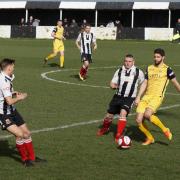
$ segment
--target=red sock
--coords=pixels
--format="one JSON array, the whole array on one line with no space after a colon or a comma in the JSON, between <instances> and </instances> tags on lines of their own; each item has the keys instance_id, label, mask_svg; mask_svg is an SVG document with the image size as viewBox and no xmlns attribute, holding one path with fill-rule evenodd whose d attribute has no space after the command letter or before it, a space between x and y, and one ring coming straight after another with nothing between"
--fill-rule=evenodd
<instances>
[{"instance_id":1,"label":"red sock","mask_svg":"<svg viewBox=\"0 0 180 180\"><path fill-rule=\"evenodd\" d=\"M27 139L24 139L24 142L27 154L28 154L28 159L31 160L35 160L35 155L33 146L31 137Z\"/></svg>"},{"instance_id":2,"label":"red sock","mask_svg":"<svg viewBox=\"0 0 180 180\"><path fill-rule=\"evenodd\" d=\"M80 72L81 76L84 76L85 70L83 67L81 67Z\"/></svg>"},{"instance_id":3,"label":"red sock","mask_svg":"<svg viewBox=\"0 0 180 180\"><path fill-rule=\"evenodd\" d=\"M25 145L23 140L16 140L16 147L21 157L22 161L24 161L28 159L27 157Z\"/></svg>"},{"instance_id":4,"label":"red sock","mask_svg":"<svg viewBox=\"0 0 180 180\"><path fill-rule=\"evenodd\" d=\"M112 118L106 117L103 121L103 128L109 128L112 122Z\"/></svg>"},{"instance_id":5,"label":"red sock","mask_svg":"<svg viewBox=\"0 0 180 180\"><path fill-rule=\"evenodd\" d=\"M88 67L87 66L84 70L86 71L84 71L84 75L85 77L88 71Z\"/></svg>"},{"instance_id":6,"label":"red sock","mask_svg":"<svg viewBox=\"0 0 180 180\"><path fill-rule=\"evenodd\" d=\"M120 138L120 137L122 134L126 126L126 118L122 118L118 120L117 129L117 131L116 138Z\"/></svg>"}]
</instances>

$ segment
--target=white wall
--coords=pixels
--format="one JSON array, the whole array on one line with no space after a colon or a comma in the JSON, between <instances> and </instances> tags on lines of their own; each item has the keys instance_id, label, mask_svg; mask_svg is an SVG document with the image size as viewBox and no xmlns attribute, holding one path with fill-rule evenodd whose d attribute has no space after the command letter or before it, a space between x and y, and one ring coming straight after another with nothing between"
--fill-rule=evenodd
<instances>
[{"instance_id":1,"label":"white wall","mask_svg":"<svg viewBox=\"0 0 180 180\"><path fill-rule=\"evenodd\" d=\"M36 29L36 38L39 39L52 39L51 34L54 28L54 26L37 26Z\"/></svg>"},{"instance_id":2,"label":"white wall","mask_svg":"<svg viewBox=\"0 0 180 180\"><path fill-rule=\"evenodd\" d=\"M11 36L11 26L0 25L0 37L3 38L10 38Z\"/></svg>"},{"instance_id":3,"label":"white wall","mask_svg":"<svg viewBox=\"0 0 180 180\"><path fill-rule=\"evenodd\" d=\"M173 35L173 28L145 28L145 40L171 40Z\"/></svg>"},{"instance_id":4,"label":"white wall","mask_svg":"<svg viewBox=\"0 0 180 180\"><path fill-rule=\"evenodd\" d=\"M111 28L99 27L95 28L97 27L92 27L91 30L95 35L97 39L106 40L115 40L116 38L116 32L117 28ZM53 31L54 26L37 26L36 29L36 38L39 39L52 39L51 35L52 29Z\"/></svg>"}]
</instances>

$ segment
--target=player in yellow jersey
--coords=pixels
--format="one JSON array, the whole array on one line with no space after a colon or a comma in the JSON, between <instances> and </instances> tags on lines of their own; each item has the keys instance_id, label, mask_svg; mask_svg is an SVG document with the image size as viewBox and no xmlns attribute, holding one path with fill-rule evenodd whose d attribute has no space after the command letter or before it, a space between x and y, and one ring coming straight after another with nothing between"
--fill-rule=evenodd
<instances>
[{"instance_id":1,"label":"player in yellow jersey","mask_svg":"<svg viewBox=\"0 0 180 180\"><path fill-rule=\"evenodd\" d=\"M136 103L137 107L136 113L137 111L136 121L138 125L140 130L145 134L146 138L146 141L141 145L148 145L154 143L154 138L148 129L144 121L146 119L153 123L155 125L159 127L167 138L170 140L172 139L172 134L169 129L170 128L165 127L163 123L161 121L155 114L158 109L162 103L166 89L170 79L177 90L178 91L180 92L180 85L178 81L177 81L174 73L170 67L165 64L164 63L165 56L165 52L164 50L159 48L154 50L154 64L147 67L147 68L144 81L140 88L139 92L135 100L135 105Z\"/></svg>"},{"instance_id":2,"label":"player in yellow jersey","mask_svg":"<svg viewBox=\"0 0 180 180\"><path fill-rule=\"evenodd\" d=\"M62 21L60 20L57 21L57 25L54 29L51 35L54 38L53 43L53 53L52 53L45 58L44 60L44 64L46 64L48 60L49 60L55 57L55 55L56 57L59 52L60 54L60 60L59 58L60 63L60 67L63 68L64 66L64 45L63 40L66 38L62 35L64 34L64 29L62 25Z\"/></svg>"}]
</instances>

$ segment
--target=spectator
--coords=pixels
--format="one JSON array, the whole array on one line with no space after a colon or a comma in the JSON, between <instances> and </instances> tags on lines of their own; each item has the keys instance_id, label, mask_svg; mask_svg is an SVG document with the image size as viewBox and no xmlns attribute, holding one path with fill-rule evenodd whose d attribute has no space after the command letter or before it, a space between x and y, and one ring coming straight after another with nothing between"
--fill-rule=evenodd
<instances>
[{"instance_id":1,"label":"spectator","mask_svg":"<svg viewBox=\"0 0 180 180\"><path fill-rule=\"evenodd\" d=\"M83 19L83 23L82 23L81 27L85 28L85 27L87 24L87 20L85 19Z\"/></svg>"},{"instance_id":2,"label":"spectator","mask_svg":"<svg viewBox=\"0 0 180 180\"><path fill-rule=\"evenodd\" d=\"M38 19L34 19L33 24L32 22L32 26L39 26L40 20Z\"/></svg>"},{"instance_id":3,"label":"spectator","mask_svg":"<svg viewBox=\"0 0 180 180\"><path fill-rule=\"evenodd\" d=\"M116 20L114 24L115 26L116 28L117 26L117 38L119 39L121 37L122 25L120 21L121 20Z\"/></svg>"},{"instance_id":4,"label":"spectator","mask_svg":"<svg viewBox=\"0 0 180 180\"><path fill-rule=\"evenodd\" d=\"M31 26L33 25L33 16L30 16L28 21L28 25Z\"/></svg>"},{"instance_id":5,"label":"spectator","mask_svg":"<svg viewBox=\"0 0 180 180\"><path fill-rule=\"evenodd\" d=\"M106 26L107 27L111 27L111 28L115 27L114 23L111 19Z\"/></svg>"},{"instance_id":6,"label":"spectator","mask_svg":"<svg viewBox=\"0 0 180 180\"><path fill-rule=\"evenodd\" d=\"M122 29L122 25L120 20L116 20L114 24L115 27L118 27L116 28L121 30Z\"/></svg>"},{"instance_id":7,"label":"spectator","mask_svg":"<svg viewBox=\"0 0 180 180\"><path fill-rule=\"evenodd\" d=\"M178 18L175 29L175 33L176 33L180 34L180 18Z\"/></svg>"},{"instance_id":8,"label":"spectator","mask_svg":"<svg viewBox=\"0 0 180 180\"><path fill-rule=\"evenodd\" d=\"M172 39L172 42L180 42L180 18L178 18L175 29L174 30L174 35Z\"/></svg>"},{"instance_id":9,"label":"spectator","mask_svg":"<svg viewBox=\"0 0 180 180\"><path fill-rule=\"evenodd\" d=\"M20 26L25 26L26 25L25 20L26 19L22 18L21 17Z\"/></svg>"},{"instance_id":10,"label":"spectator","mask_svg":"<svg viewBox=\"0 0 180 180\"><path fill-rule=\"evenodd\" d=\"M77 28L78 26L78 24L77 24L75 19L72 19L72 21L70 25L71 28Z\"/></svg>"},{"instance_id":11,"label":"spectator","mask_svg":"<svg viewBox=\"0 0 180 180\"><path fill-rule=\"evenodd\" d=\"M63 23L63 27L65 28L69 26L67 18L64 18Z\"/></svg>"}]
</instances>

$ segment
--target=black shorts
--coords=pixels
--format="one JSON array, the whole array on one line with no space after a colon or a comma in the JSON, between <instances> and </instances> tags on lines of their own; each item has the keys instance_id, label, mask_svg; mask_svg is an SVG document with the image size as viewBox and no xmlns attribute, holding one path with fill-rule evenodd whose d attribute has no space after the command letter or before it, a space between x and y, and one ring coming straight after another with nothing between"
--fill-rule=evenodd
<instances>
[{"instance_id":1,"label":"black shorts","mask_svg":"<svg viewBox=\"0 0 180 180\"><path fill-rule=\"evenodd\" d=\"M17 110L15 110L12 114L4 115L5 114L0 114L0 124L2 128L2 130L6 130L9 126L16 124L14 125L20 126L24 124L25 122L24 120Z\"/></svg>"},{"instance_id":2,"label":"black shorts","mask_svg":"<svg viewBox=\"0 0 180 180\"><path fill-rule=\"evenodd\" d=\"M87 61L90 63L92 63L92 56L93 55L89 54L82 53L81 56L81 60L82 62Z\"/></svg>"},{"instance_id":3,"label":"black shorts","mask_svg":"<svg viewBox=\"0 0 180 180\"><path fill-rule=\"evenodd\" d=\"M108 113L113 114L119 114L121 110L122 109L126 110L127 114L130 112L132 106L135 99L136 98L128 97L124 97L116 95L114 95L109 105L109 107L107 111Z\"/></svg>"}]
</instances>

